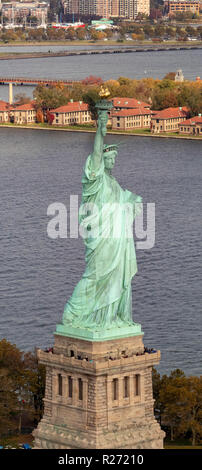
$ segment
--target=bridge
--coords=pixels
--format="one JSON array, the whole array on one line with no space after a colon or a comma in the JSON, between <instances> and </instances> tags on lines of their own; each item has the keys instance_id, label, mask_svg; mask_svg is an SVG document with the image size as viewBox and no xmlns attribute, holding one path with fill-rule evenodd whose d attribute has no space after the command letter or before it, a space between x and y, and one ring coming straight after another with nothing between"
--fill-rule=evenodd
<instances>
[{"instance_id":1,"label":"bridge","mask_svg":"<svg viewBox=\"0 0 202 470\"><path fill-rule=\"evenodd\" d=\"M18 85L37 85L39 84L47 86L60 84L61 83L65 85L66 86L70 86L70 88L74 82L75 84L75 82L67 80L54 80L42 78L33 78L15 77L0 77L0 85L8 85L6 84L12 83Z\"/></svg>"}]
</instances>

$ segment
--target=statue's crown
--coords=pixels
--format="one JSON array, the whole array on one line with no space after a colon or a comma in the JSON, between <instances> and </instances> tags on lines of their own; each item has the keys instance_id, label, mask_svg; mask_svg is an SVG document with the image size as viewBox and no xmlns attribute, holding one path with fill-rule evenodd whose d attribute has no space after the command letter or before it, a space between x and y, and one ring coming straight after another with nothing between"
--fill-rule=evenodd
<instances>
[{"instance_id":1,"label":"statue's crown","mask_svg":"<svg viewBox=\"0 0 202 470\"><path fill-rule=\"evenodd\" d=\"M107 153L107 152L115 150L117 151L118 149L118 144L109 144L111 145L104 144L103 149L103 153Z\"/></svg>"}]
</instances>

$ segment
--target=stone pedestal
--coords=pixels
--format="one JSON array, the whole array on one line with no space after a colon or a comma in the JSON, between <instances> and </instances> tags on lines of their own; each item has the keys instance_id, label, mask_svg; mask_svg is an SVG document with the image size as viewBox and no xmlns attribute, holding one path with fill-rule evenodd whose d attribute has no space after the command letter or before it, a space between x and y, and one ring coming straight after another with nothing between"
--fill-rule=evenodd
<instances>
[{"instance_id":1,"label":"stone pedestal","mask_svg":"<svg viewBox=\"0 0 202 470\"><path fill-rule=\"evenodd\" d=\"M46 365L46 386L44 402L44 416L34 433L35 441L34 448L53 449L108 449L132 449L163 448L163 441L164 433L155 419L153 410L152 377L152 366L158 364L160 360L160 351L150 354L144 352L144 347L141 335L103 341L92 341L60 335L56 333L53 352L48 353L41 350L37 351L39 363Z\"/></svg>"}]
</instances>

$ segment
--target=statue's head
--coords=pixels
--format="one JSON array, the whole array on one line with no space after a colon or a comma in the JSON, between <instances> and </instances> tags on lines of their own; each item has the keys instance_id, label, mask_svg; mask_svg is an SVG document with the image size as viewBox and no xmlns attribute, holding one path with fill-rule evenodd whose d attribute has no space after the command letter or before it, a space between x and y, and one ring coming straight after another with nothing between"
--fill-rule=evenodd
<instances>
[{"instance_id":1,"label":"statue's head","mask_svg":"<svg viewBox=\"0 0 202 470\"><path fill-rule=\"evenodd\" d=\"M105 167L107 170L111 170L114 166L115 162L115 159L118 153L118 145L114 144L110 144L112 145L104 145L103 148L104 163Z\"/></svg>"}]
</instances>

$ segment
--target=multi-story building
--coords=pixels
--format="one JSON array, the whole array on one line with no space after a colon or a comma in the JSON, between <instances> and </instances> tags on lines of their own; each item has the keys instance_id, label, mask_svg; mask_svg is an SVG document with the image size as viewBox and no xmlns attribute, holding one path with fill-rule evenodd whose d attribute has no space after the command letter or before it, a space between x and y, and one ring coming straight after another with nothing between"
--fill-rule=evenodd
<instances>
[{"instance_id":1,"label":"multi-story building","mask_svg":"<svg viewBox=\"0 0 202 470\"><path fill-rule=\"evenodd\" d=\"M112 101L114 110L128 109L135 108L146 108L150 109L151 105L142 101L138 100L134 98L122 97L115 97L110 100Z\"/></svg>"},{"instance_id":2,"label":"multi-story building","mask_svg":"<svg viewBox=\"0 0 202 470\"><path fill-rule=\"evenodd\" d=\"M152 111L148 109L142 107L138 107L140 108L128 109L124 109L117 111L113 111L111 115L112 129L129 130L134 128L139 129L150 128Z\"/></svg>"},{"instance_id":3,"label":"multi-story building","mask_svg":"<svg viewBox=\"0 0 202 470\"><path fill-rule=\"evenodd\" d=\"M132 20L135 19L139 12L149 16L150 12L150 0L119 0L119 16L122 17Z\"/></svg>"},{"instance_id":4,"label":"multi-story building","mask_svg":"<svg viewBox=\"0 0 202 470\"><path fill-rule=\"evenodd\" d=\"M92 122L92 118L90 112L88 108L88 104L81 102L83 101L75 102L72 101L68 103L68 104L51 110L50 113L54 115L54 117L53 124L60 125L66 125L83 124L87 124Z\"/></svg>"},{"instance_id":5,"label":"multi-story building","mask_svg":"<svg viewBox=\"0 0 202 470\"><path fill-rule=\"evenodd\" d=\"M8 103L4 101L0 100L0 122L9 122L9 103Z\"/></svg>"},{"instance_id":6,"label":"multi-story building","mask_svg":"<svg viewBox=\"0 0 202 470\"><path fill-rule=\"evenodd\" d=\"M153 133L170 132L175 132L179 130L179 126L183 121L189 117L189 112L187 108L188 107L179 107L177 108L173 107L169 107L171 108L167 108L160 111L154 112L153 116L151 118L151 132Z\"/></svg>"},{"instance_id":7,"label":"multi-story building","mask_svg":"<svg viewBox=\"0 0 202 470\"><path fill-rule=\"evenodd\" d=\"M64 13L67 14L78 13L82 15L94 15L101 16L105 18L114 17L121 17L133 20L139 13L143 13L149 16L150 10L150 0L64 0Z\"/></svg>"},{"instance_id":8,"label":"multi-story building","mask_svg":"<svg viewBox=\"0 0 202 470\"><path fill-rule=\"evenodd\" d=\"M200 113L198 116L195 116L180 123L179 130L179 132L180 134L197 135L201 136L202 134L202 117Z\"/></svg>"},{"instance_id":9,"label":"multi-story building","mask_svg":"<svg viewBox=\"0 0 202 470\"><path fill-rule=\"evenodd\" d=\"M34 105L34 101L32 101L32 102L24 104L12 106L10 108L10 121L19 124L29 124L35 122L36 122L36 110Z\"/></svg>"},{"instance_id":10,"label":"multi-story building","mask_svg":"<svg viewBox=\"0 0 202 470\"><path fill-rule=\"evenodd\" d=\"M39 21L44 22L47 20L48 8L49 7L47 2L12 2L2 3L2 19L7 18L10 22L14 22L17 19L21 18L25 18L29 16L33 16L37 18Z\"/></svg>"},{"instance_id":11,"label":"multi-story building","mask_svg":"<svg viewBox=\"0 0 202 470\"><path fill-rule=\"evenodd\" d=\"M200 6L200 0L170 0L166 3L168 3L168 12L169 14L181 12L185 13L186 12L196 13L199 14Z\"/></svg>"},{"instance_id":12,"label":"multi-story building","mask_svg":"<svg viewBox=\"0 0 202 470\"><path fill-rule=\"evenodd\" d=\"M79 12L79 0L65 0L63 3L64 10L64 14L78 14Z\"/></svg>"}]
</instances>

